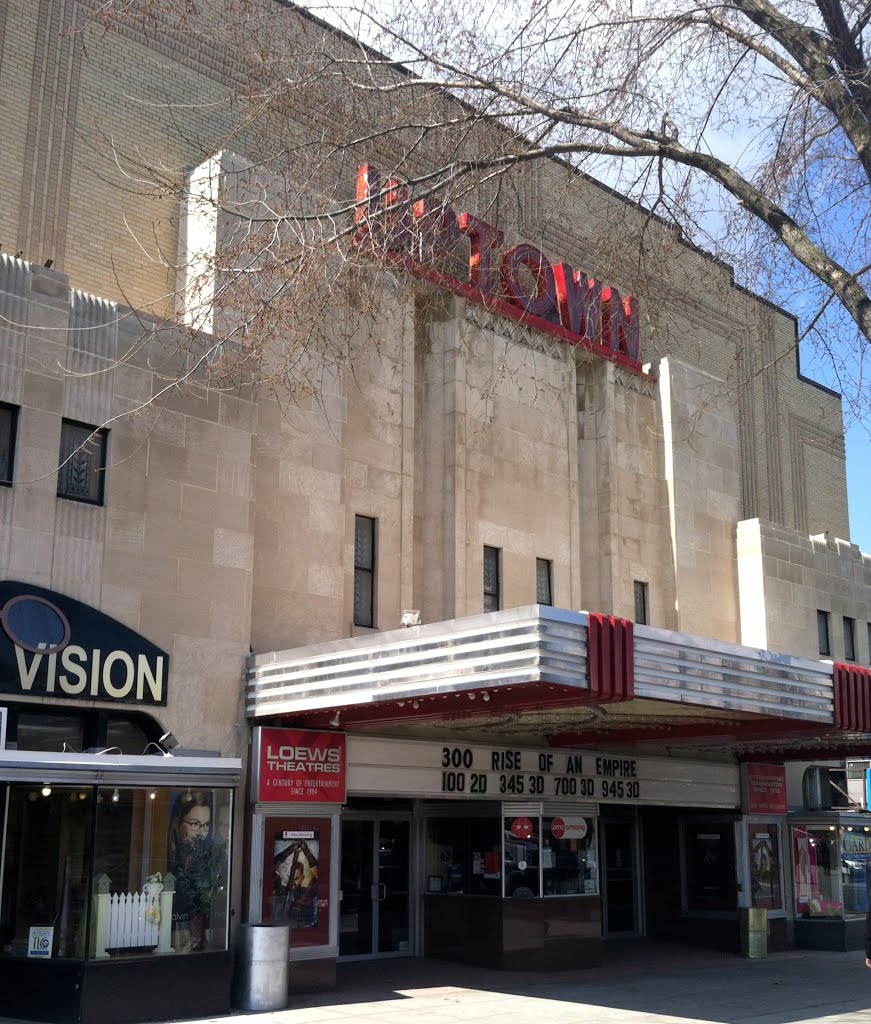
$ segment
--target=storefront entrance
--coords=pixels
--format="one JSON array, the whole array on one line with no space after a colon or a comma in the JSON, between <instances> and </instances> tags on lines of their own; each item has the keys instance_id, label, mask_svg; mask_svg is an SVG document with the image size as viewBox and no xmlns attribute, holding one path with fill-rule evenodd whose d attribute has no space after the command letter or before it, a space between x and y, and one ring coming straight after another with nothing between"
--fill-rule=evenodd
<instances>
[{"instance_id":1,"label":"storefront entrance","mask_svg":"<svg viewBox=\"0 0 871 1024\"><path fill-rule=\"evenodd\" d=\"M639 906L637 822L634 817L615 820L603 819L601 824L603 876L603 931L606 938L635 937L641 934Z\"/></svg>"},{"instance_id":2,"label":"storefront entrance","mask_svg":"<svg viewBox=\"0 0 871 1024\"><path fill-rule=\"evenodd\" d=\"M343 817L341 828L341 870L339 955L343 958L361 958L410 954L410 819L367 817Z\"/></svg>"}]
</instances>

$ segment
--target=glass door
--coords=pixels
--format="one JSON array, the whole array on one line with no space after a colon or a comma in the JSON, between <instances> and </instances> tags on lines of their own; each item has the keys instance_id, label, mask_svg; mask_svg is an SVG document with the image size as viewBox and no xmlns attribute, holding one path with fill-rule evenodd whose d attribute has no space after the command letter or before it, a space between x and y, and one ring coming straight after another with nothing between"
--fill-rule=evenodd
<instances>
[{"instance_id":1,"label":"glass door","mask_svg":"<svg viewBox=\"0 0 871 1024\"><path fill-rule=\"evenodd\" d=\"M376 832L378 858L376 908L378 942L376 953L409 954L409 864L409 837L410 829L408 821L385 820L377 823Z\"/></svg>"},{"instance_id":2,"label":"glass door","mask_svg":"<svg viewBox=\"0 0 871 1024\"><path fill-rule=\"evenodd\" d=\"M637 909L636 830L634 821L606 821L602 822L604 878L603 896L604 932L606 937L635 936L639 935L639 923Z\"/></svg>"},{"instance_id":3,"label":"glass door","mask_svg":"<svg viewBox=\"0 0 871 1024\"><path fill-rule=\"evenodd\" d=\"M408 954L410 950L409 910L410 824L408 820L369 818L345 818L342 822L340 928L339 952L341 957L356 958Z\"/></svg>"}]
</instances>

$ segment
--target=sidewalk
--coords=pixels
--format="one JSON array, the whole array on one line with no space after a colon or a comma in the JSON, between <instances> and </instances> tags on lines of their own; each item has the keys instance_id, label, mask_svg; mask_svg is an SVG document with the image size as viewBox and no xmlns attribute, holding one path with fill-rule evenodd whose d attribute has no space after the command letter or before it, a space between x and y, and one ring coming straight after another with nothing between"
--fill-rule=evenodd
<instances>
[{"instance_id":1,"label":"sidewalk","mask_svg":"<svg viewBox=\"0 0 871 1024\"><path fill-rule=\"evenodd\" d=\"M640 944L615 952L607 968L550 974L510 973L423 960L386 961L340 966L336 991L293 998L288 1010L259 1014L239 1014L217 1019L224 1024L409 1024L661 1024L699 1022L714 1024L791 1024L824 1020L828 1024L871 1024L871 975L861 953L791 951L760 960L747 960L706 950L664 945Z\"/></svg>"},{"instance_id":2,"label":"sidewalk","mask_svg":"<svg viewBox=\"0 0 871 1024\"><path fill-rule=\"evenodd\" d=\"M588 970L547 974L498 971L419 959L389 960L339 966L337 988L331 992L292 997L289 1009L265 1013L236 1013L217 1018L204 1018L189 1024L810 1024L871 1024L871 975L860 952L842 953L791 951L757 961L690 947L651 943L635 943L608 947L609 966ZM1 1017L0 1024L18 1024Z\"/></svg>"}]
</instances>

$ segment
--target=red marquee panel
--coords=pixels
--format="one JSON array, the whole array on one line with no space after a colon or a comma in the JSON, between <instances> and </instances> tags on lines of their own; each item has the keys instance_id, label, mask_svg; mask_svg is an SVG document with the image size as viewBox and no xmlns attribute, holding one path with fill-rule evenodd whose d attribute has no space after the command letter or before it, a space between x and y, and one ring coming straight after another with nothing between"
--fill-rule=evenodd
<instances>
[{"instance_id":1,"label":"red marquee panel","mask_svg":"<svg viewBox=\"0 0 871 1024\"><path fill-rule=\"evenodd\" d=\"M588 613L587 660L590 695L602 702L615 702L632 700L634 696L633 624L630 620L594 613Z\"/></svg>"},{"instance_id":2,"label":"red marquee panel","mask_svg":"<svg viewBox=\"0 0 871 1024\"><path fill-rule=\"evenodd\" d=\"M833 670L834 723L838 729L856 732L871 732L871 670L859 666L834 663Z\"/></svg>"}]
</instances>

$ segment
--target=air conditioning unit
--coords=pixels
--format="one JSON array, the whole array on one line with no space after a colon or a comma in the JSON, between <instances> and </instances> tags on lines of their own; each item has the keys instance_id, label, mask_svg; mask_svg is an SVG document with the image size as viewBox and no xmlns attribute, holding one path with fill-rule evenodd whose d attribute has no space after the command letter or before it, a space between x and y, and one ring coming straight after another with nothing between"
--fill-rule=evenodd
<instances>
[{"instance_id":1,"label":"air conditioning unit","mask_svg":"<svg viewBox=\"0 0 871 1024\"><path fill-rule=\"evenodd\" d=\"M847 769L813 765L805 770L802 781L803 804L806 810L857 809L865 804L865 800L856 800L848 787Z\"/></svg>"}]
</instances>

